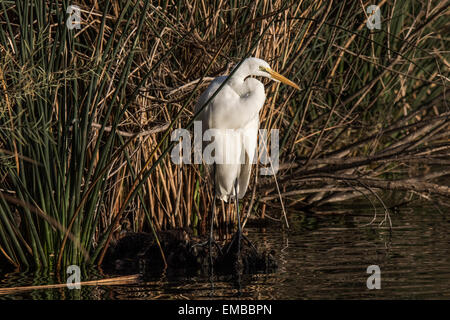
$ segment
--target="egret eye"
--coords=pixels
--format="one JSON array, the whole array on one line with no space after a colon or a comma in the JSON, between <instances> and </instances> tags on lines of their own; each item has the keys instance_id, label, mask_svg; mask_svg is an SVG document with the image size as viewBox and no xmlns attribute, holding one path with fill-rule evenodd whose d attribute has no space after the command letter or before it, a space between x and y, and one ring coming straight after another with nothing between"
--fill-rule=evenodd
<instances>
[{"instance_id":1,"label":"egret eye","mask_svg":"<svg viewBox=\"0 0 450 320\"><path fill-rule=\"evenodd\" d=\"M269 72L266 67L260 66L259 65L259 70L262 71L267 72L265 73L269 73Z\"/></svg>"}]
</instances>

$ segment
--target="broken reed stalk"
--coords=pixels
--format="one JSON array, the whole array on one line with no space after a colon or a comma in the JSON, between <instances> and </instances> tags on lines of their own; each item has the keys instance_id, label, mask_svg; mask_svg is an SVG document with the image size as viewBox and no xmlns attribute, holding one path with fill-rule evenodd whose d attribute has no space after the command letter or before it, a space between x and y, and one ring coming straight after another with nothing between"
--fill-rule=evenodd
<instances>
[{"instance_id":1,"label":"broken reed stalk","mask_svg":"<svg viewBox=\"0 0 450 320\"><path fill-rule=\"evenodd\" d=\"M136 274L134 275L130 275L118 277L108 278L97 280L86 281L70 283L71 286L78 286L76 285L85 286L102 286L123 285L136 283L139 279L140 275ZM36 290L51 289L68 288L68 284L66 283L64 284L56 284L42 285L30 286L16 287L0 288L0 295L15 294L30 291Z\"/></svg>"}]
</instances>

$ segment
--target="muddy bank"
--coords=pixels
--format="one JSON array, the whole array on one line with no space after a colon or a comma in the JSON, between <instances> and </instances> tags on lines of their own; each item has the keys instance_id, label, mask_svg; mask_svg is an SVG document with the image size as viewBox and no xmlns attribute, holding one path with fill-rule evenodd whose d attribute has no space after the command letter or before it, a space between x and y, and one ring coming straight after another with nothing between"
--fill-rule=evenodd
<instances>
[{"instance_id":1,"label":"muddy bank","mask_svg":"<svg viewBox=\"0 0 450 320\"><path fill-rule=\"evenodd\" d=\"M163 231L158 233L161 249L156 242L152 234L144 233L128 233L109 248L102 265L103 269L111 273L122 274L139 273L147 275L155 275L164 272L169 275L194 275L209 274L211 263L215 274L231 275L236 274L249 274L274 272L277 266L273 253L259 248L245 237L241 239L240 253L238 256L238 243L236 233L230 240L213 243L211 253L208 238L196 238L186 231L180 230ZM167 269L162 257L161 248L164 253L167 263Z\"/></svg>"}]
</instances>

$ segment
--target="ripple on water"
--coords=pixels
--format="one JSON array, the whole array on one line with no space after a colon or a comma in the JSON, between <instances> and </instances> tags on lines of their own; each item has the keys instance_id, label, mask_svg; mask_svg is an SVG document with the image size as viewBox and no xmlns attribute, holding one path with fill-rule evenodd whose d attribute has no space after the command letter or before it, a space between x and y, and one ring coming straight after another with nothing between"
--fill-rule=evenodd
<instances>
[{"instance_id":1,"label":"ripple on water","mask_svg":"<svg viewBox=\"0 0 450 320\"><path fill-rule=\"evenodd\" d=\"M365 227L373 218L373 210L369 208L362 208L343 215L309 216L291 213L291 228L287 233L276 226L261 228L247 228L249 238L260 246L275 250L279 268L274 274L243 276L240 283L228 278L214 278L214 291L209 277L174 278L170 279L162 277L131 285L115 286L85 287L81 290L56 289L50 290L39 290L0 297L0 299L178 299L233 299L237 298L246 299L369 299L375 298L410 299L423 298L450 299L450 237L448 231L450 227L450 221L447 216L431 208L404 209L391 215L393 226L391 233L388 228L380 228L377 223L383 218L379 214L377 222ZM30 273L8 273L0 276L0 287L24 286L46 284L59 282L51 275L42 275ZM366 281L370 275L366 272L368 265L378 265L381 270L381 290L367 290ZM93 277L100 277L97 273Z\"/></svg>"}]
</instances>

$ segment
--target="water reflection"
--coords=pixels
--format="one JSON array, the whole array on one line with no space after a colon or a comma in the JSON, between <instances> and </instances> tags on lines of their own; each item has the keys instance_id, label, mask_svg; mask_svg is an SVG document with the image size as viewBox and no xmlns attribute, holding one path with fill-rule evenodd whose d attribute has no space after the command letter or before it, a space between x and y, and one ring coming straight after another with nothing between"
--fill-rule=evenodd
<instances>
[{"instance_id":1,"label":"water reflection","mask_svg":"<svg viewBox=\"0 0 450 320\"><path fill-rule=\"evenodd\" d=\"M11 295L2 295L0 299L217 299L306 299L399 298L404 299L427 298L450 299L450 237L448 233L450 221L447 215L434 208L400 209L391 215L393 229L378 226L377 222L367 226L373 217L373 209L363 207L346 214L332 215L313 215L297 214L292 216L290 231L284 230L278 225L263 227L247 225L248 237L259 246L275 251L279 267L276 272L271 274L243 275L240 282L240 289L233 278L215 276L213 291L209 277L168 278L164 275L157 278L145 279L133 285L84 287L80 290L57 289L39 290ZM37 285L59 282L53 275L25 273L0 274L0 287ZM378 265L381 270L381 290L367 290L366 281L369 276L366 272L368 265ZM90 270L87 281L105 276L97 270Z\"/></svg>"}]
</instances>

